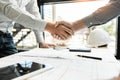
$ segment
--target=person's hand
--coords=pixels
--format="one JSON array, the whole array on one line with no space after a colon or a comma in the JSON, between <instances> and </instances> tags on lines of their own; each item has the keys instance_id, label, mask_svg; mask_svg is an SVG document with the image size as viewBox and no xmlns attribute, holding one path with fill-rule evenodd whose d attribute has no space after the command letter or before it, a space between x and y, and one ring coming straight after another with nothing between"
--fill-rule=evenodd
<instances>
[{"instance_id":1,"label":"person's hand","mask_svg":"<svg viewBox=\"0 0 120 80\"><path fill-rule=\"evenodd\" d=\"M43 42L40 42L39 45L40 48L46 48L55 47L56 45L55 44L51 44Z\"/></svg>"},{"instance_id":2,"label":"person's hand","mask_svg":"<svg viewBox=\"0 0 120 80\"><path fill-rule=\"evenodd\" d=\"M56 29L57 27L59 31L61 27L64 31L65 29L65 32L68 34L64 34L64 37L67 37L67 39L71 37L73 34L74 36L74 32L72 28L72 24L65 21L56 21L55 25ZM53 37L59 39L60 41L60 37L58 35L54 34Z\"/></svg>"},{"instance_id":3,"label":"person's hand","mask_svg":"<svg viewBox=\"0 0 120 80\"><path fill-rule=\"evenodd\" d=\"M77 31L87 27L82 20L78 20L78 21L71 22L63 21L57 21L57 26L62 25L63 25L73 30L74 33Z\"/></svg>"},{"instance_id":4,"label":"person's hand","mask_svg":"<svg viewBox=\"0 0 120 80\"><path fill-rule=\"evenodd\" d=\"M120 80L120 75L116 77L115 77L112 79L110 80Z\"/></svg>"},{"instance_id":5,"label":"person's hand","mask_svg":"<svg viewBox=\"0 0 120 80\"><path fill-rule=\"evenodd\" d=\"M74 34L73 27L73 23L72 22L62 21L56 21L55 27L56 26L57 27L62 25L72 30Z\"/></svg>"},{"instance_id":6,"label":"person's hand","mask_svg":"<svg viewBox=\"0 0 120 80\"><path fill-rule=\"evenodd\" d=\"M56 25L52 23L48 23L45 28L45 30L46 30L51 33L51 35L56 38L61 40L65 40L71 37L74 33L72 29L67 27L63 25L56 26ZM55 36L56 36L57 37L55 37Z\"/></svg>"}]
</instances>

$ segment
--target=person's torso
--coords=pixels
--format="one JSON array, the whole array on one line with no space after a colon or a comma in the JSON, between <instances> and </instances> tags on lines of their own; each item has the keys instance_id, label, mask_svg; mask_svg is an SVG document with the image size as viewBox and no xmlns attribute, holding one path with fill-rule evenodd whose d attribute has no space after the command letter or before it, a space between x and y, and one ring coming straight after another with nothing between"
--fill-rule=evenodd
<instances>
[{"instance_id":1,"label":"person's torso","mask_svg":"<svg viewBox=\"0 0 120 80\"><path fill-rule=\"evenodd\" d=\"M13 21L8 18L2 14L0 14L0 30L4 32L6 32L8 30L10 32L11 32L13 25ZM23 10L26 10L26 5L32 0L4 0L2 1L13 3L14 5L18 5L16 6Z\"/></svg>"}]
</instances>

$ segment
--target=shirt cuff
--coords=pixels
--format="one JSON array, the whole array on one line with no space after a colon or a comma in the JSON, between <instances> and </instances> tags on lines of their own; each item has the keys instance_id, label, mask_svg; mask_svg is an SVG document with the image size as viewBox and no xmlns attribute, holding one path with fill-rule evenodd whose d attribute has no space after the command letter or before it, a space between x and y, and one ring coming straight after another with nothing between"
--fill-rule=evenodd
<instances>
[{"instance_id":1,"label":"shirt cuff","mask_svg":"<svg viewBox=\"0 0 120 80\"><path fill-rule=\"evenodd\" d=\"M93 24L92 20L90 16L88 16L82 19L82 20L87 27L90 28Z\"/></svg>"}]
</instances>

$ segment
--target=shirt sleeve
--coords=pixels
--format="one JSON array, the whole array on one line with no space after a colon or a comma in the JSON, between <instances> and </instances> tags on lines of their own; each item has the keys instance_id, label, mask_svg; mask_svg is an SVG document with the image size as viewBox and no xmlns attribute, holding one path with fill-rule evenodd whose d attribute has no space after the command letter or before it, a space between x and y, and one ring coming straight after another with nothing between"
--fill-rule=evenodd
<instances>
[{"instance_id":1,"label":"shirt sleeve","mask_svg":"<svg viewBox=\"0 0 120 80\"><path fill-rule=\"evenodd\" d=\"M37 5L37 1L35 0L31 0L26 6L26 10L31 14L32 14L37 18L41 19L41 17L38 6Z\"/></svg>"},{"instance_id":2,"label":"shirt sleeve","mask_svg":"<svg viewBox=\"0 0 120 80\"><path fill-rule=\"evenodd\" d=\"M37 1L35 0L31 0L31 2L29 2L29 3L26 7L26 9L29 13L34 15L36 18L41 19L41 17L38 6L37 5ZM43 34L44 33L37 30L33 30L35 34L37 42L40 43L40 42L44 42Z\"/></svg>"},{"instance_id":3,"label":"shirt sleeve","mask_svg":"<svg viewBox=\"0 0 120 80\"><path fill-rule=\"evenodd\" d=\"M83 22L89 27L97 25L100 25L105 23L116 17L120 14L120 0L111 0L108 4L100 8L90 15L82 19Z\"/></svg>"},{"instance_id":4,"label":"shirt sleeve","mask_svg":"<svg viewBox=\"0 0 120 80\"><path fill-rule=\"evenodd\" d=\"M45 25L46 27L47 22L38 18L37 18L32 14L27 11L23 11L22 8L21 10L17 4L15 4L2 0L0 0L0 10L1 14L5 14L3 15L5 16L11 20L16 22L17 23L18 23L24 26L32 29L42 31L40 32L44 31Z\"/></svg>"},{"instance_id":5,"label":"shirt sleeve","mask_svg":"<svg viewBox=\"0 0 120 80\"><path fill-rule=\"evenodd\" d=\"M38 43L43 42L44 42L43 33L44 32L40 32L37 30L33 30L35 34L36 38L36 40Z\"/></svg>"}]
</instances>

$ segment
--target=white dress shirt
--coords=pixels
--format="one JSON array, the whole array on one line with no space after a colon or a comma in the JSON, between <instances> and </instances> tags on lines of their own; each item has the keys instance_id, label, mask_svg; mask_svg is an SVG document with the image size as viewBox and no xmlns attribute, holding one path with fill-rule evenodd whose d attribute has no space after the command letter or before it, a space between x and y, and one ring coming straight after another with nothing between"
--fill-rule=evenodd
<instances>
[{"instance_id":1,"label":"white dress shirt","mask_svg":"<svg viewBox=\"0 0 120 80\"><path fill-rule=\"evenodd\" d=\"M44 31L44 29L46 25L47 22L42 20L41 18L37 4L37 1L35 0L0 0L0 30L4 32L8 31L9 32L11 33L12 31L12 27L13 29L14 22L18 23L24 26L25 27L30 28L36 31L37 38L38 40L36 41L43 41L42 35L38 35L42 33L39 33L40 30L40 32Z\"/></svg>"}]
</instances>

